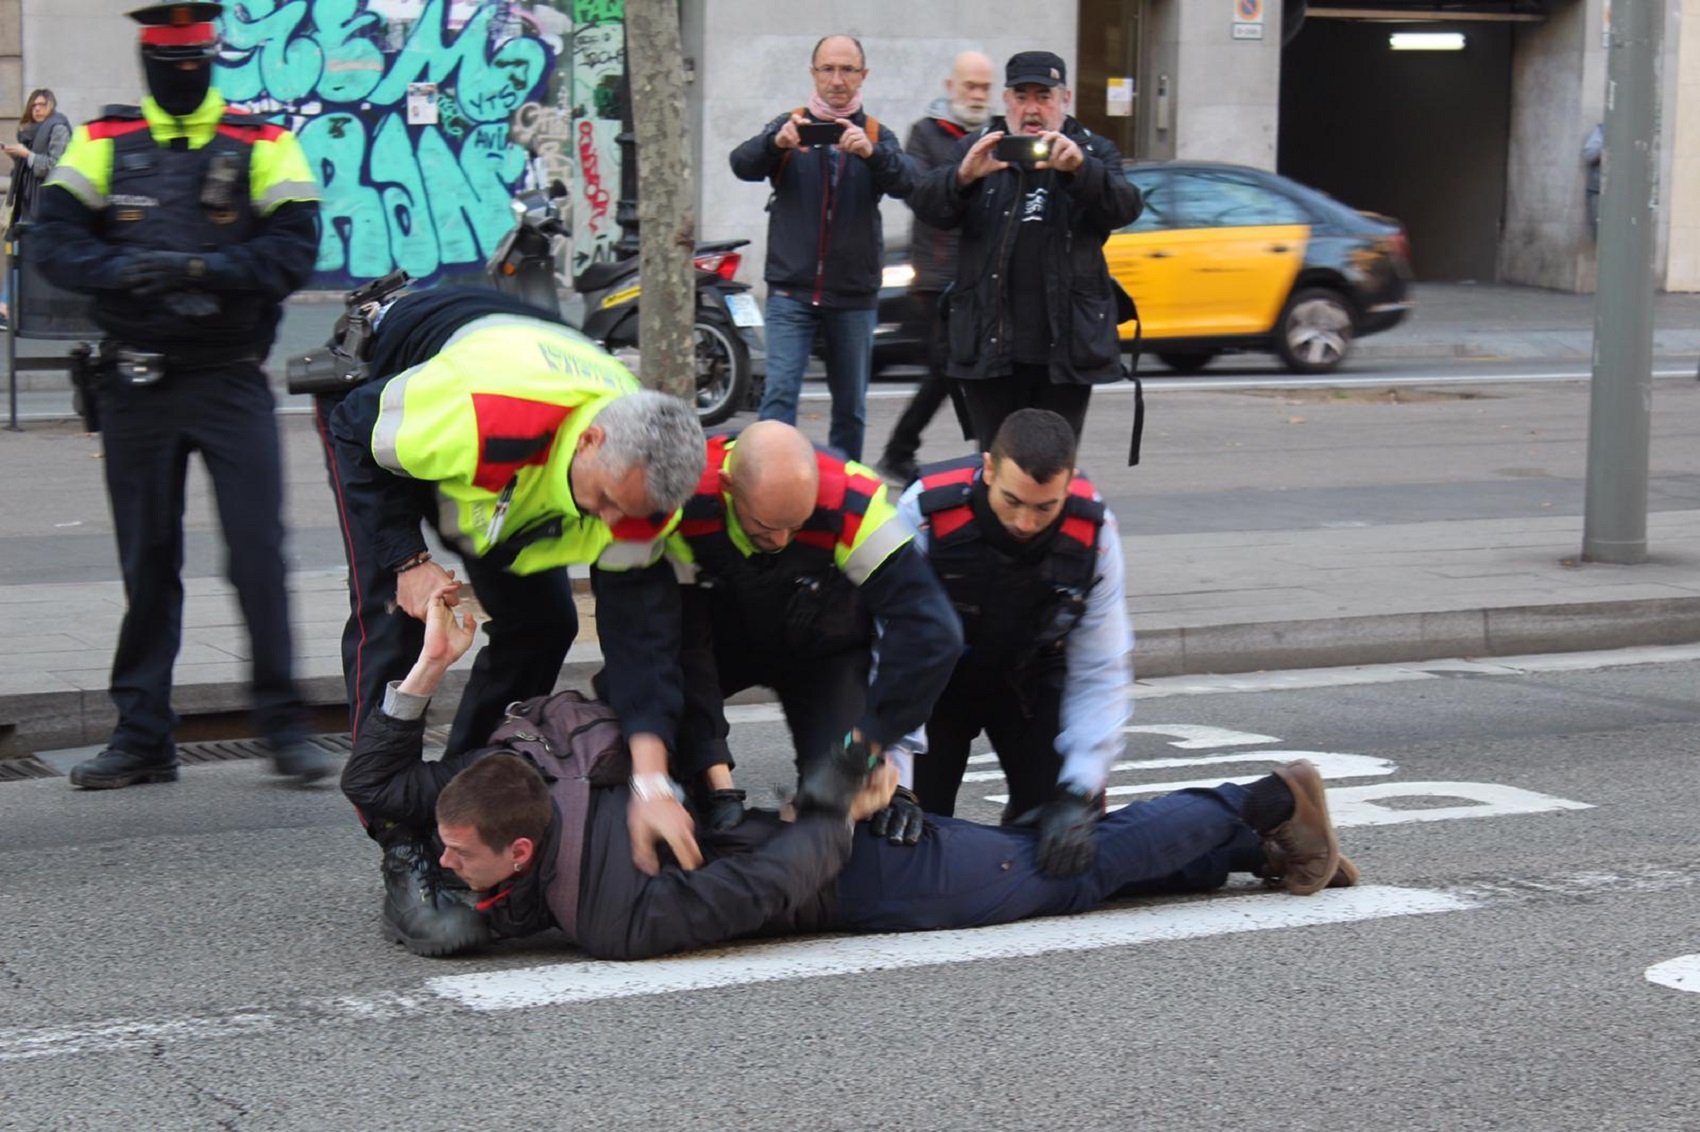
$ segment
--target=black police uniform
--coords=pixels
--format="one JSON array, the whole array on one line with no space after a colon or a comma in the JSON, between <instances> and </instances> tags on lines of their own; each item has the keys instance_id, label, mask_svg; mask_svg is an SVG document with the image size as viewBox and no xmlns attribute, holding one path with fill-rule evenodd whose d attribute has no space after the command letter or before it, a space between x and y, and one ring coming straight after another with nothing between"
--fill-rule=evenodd
<instances>
[{"instance_id":1,"label":"black police uniform","mask_svg":"<svg viewBox=\"0 0 1700 1132\"><path fill-rule=\"evenodd\" d=\"M228 555L228 568L252 641L252 693L259 729L272 743L278 771L312 779L331 769L327 755L306 741L305 719L294 680L283 550L281 460L272 393L261 365L275 336L283 299L308 281L319 244L317 190L300 162L301 180L259 187L273 195L256 206L250 195L256 145L296 145L285 131L250 117L226 114L206 72L217 43L210 22L217 4L176 4L131 12L144 27L143 52L158 111L116 106L80 131L41 195L32 257L51 283L95 296L92 316L105 334L97 383L107 483L128 603L113 663L110 693L120 715L105 753L73 770L73 784L94 788L176 779L171 676L181 637L184 496L189 455L199 451L211 478ZM111 146L105 185L88 171L99 165L103 143ZM177 63L204 59L199 69L178 68ZM153 359L120 364L138 351Z\"/></svg>"}]
</instances>

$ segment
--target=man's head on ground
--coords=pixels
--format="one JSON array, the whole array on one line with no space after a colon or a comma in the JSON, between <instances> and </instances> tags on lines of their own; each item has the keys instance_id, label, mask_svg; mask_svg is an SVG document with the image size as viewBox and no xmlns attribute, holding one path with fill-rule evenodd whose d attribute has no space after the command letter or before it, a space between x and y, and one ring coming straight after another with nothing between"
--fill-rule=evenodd
<instances>
[{"instance_id":1,"label":"man's head on ground","mask_svg":"<svg viewBox=\"0 0 1700 1132\"><path fill-rule=\"evenodd\" d=\"M989 115L992 88L995 80L995 66L989 57L977 51L966 51L956 55L950 76L944 84L956 120L965 126L976 127L984 124Z\"/></svg>"},{"instance_id":2,"label":"man's head on ground","mask_svg":"<svg viewBox=\"0 0 1700 1132\"><path fill-rule=\"evenodd\" d=\"M458 773L441 792L435 805L439 836L445 848L439 863L454 873L472 889L485 892L530 867L546 838L553 811L546 784L534 767L519 756L505 753L485 757Z\"/></svg>"},{"instance_id":3,"label":"man's head on ground","mask_svg":"<svg viewBox=\"0 0 1700 1132\"><path fill-rule=\"evenodd\" d=\"M817 43L811 57L811 71L816 93L826 105L849 114L851 106L858 101L861 88L867 74L864 52L859 40L847 35L828 35Z\"/></svg>"},{"instance_id":4,"label":"man's head on ground","mask_svg":"<svg viewBox=\"0 0 1700 1132\"><path fill-rule=\"evenodd\" d=\"M783 550L814 511L818 493L819 473L815 450L803 432L778 420L759 421L740 432L722 479L721 489L731 495L734 519L753 544L765 553Z\"/></svg>"},{"instance_id":5,"label":"man's head on ground","mask_svg":"<svg viewBox=\"0 0 1700 1132\"><path fill-rule=\"evenodd\" d=\"M1016 540L1027 541L1042 533L1061 517L1073 478L1078 441L1066 419L1049 410L1023 409L1009 415L1000 427L983 459L983 475L992 511L1006 531Z\"/></svg>"},{"instance_id":6,"label":"man's head on ground","mask_svg":"<svg viewBox=\"0 0 1700 1132\"><path fill-rule=\"evenodd\" d=\"M670 513L685 503L699 482L705 461L705 440L693 406L678 398L650 389L618 396L601 409L580 436L569 474L573 501L581 514L594 515L611 526L623 519Z\"/></svg>"},{"instance_id":7,"label":"man's head on ground","mask_svg":"<svg viewBox=\"0 0 1700 1132\"><path fill-rule=\"evenodd\" d=\"M218 34L214 21L223 13L223 4L202 0L192 2L155 4L130 11L129 16L141 26L140 48L148 90L160 107L173 116L186 117L204 102L211 87L211 64L218 51Z\"/></svg>"},{"instance_id":8,"label":"man's head on ground","mask_svg":"<svg viewBox=\"0 0 1700 1132\"><path fill-rule=\"evenodd\" d=\"M1011 134L1035 134L1060 131L1069 111L1071 92L1066 85L1066 66L1059 56L1047 51L1025 51L1012 56L1006 65L1004 100L1006 120Z\"/></svg>"}]
</instances>

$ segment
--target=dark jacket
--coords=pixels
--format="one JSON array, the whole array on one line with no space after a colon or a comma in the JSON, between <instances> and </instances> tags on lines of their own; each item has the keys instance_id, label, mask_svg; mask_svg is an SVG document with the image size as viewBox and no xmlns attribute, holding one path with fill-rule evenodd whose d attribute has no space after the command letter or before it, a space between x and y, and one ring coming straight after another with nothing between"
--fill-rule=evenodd
<instances>
[{"instance_id":1,"label":"dark jacket","mask_svg":"<svg viewBox=\"0 0 1700 1132\"><path fill-rule=\"evenodd\" d=\"M95 296L92 318L107 336L136 348L168 354L168 365L222 364L239 359L263 360L273 343L285 299L308 282L318 254L319 232L318 186L289 178L284 170L255 161L260 143L297 144L287 131L250 116L227 113L215 89L191 115L176 120L182 131L169 134L136 107L111 106L77 135L37 197L28 254L54 286ZM213 312L192 319L171 314L159 296L138 296L123 283L124 265L137 250L196 252L206 272L198 284L176 288L217 298ZM200 203L210 175L228 159L234 166L227 207L210 208ZM210 135L200 147L177 145L181 136ZM254 179L274 174L283 179L254 184Z\"/></svg>"},{"instance_id":2,"label":"dark jacket","mask_svg":"<svg viewBox=\"0 0 1700 1132\"><path fill-rule=\"evenodd\" d=\"M479 318L502 314L559 323L559 315L532 307L515 297L487 289L449 287L409 293L394 302L380 322L371 342L370 380L347 394L333 409L327 409L326 443L336 447L341 475L338 490L349 521L373 535L381 563L395 564L426 548L420 521L436 522L436 505L427 486L380 466L372 450L372 437L379 418L386 379L432 359L455 333ZM592 566L590 572L599 614L605 625L620 625L619 633L605 632L601 644L610 681L609 699L628 733L673 734L683 708L684 694L674 667L657 659L676 654L680 614L676 583L669 565L659 563L647 568L615 572Z\"/></svg>"},{"instance_id":3,"label":"dark jacket","mask_svg":"<svg viewBox=\"0 0 1700 1132\"><path fill-rule=\"evenodd\" d=\"M709 442L707 464L696 494L687 504L667 550L686 584L680 667L686 701L677 750L677 770L688 775L730 760L721 673L736 671L765 683L807 671L822 658L879 651L879 663L856 725L869 740L889 746L923 724L948 681L963 645L960 624L949 600L876 472L824 449L816 451L819 474L816 508L786 547L773 553L754 552L731 537L736 523L721 489L736 440L718 436ZM616 688L613 673L607 678L610 697Z\"/></svg>"},{"instance_id":4,"label":"dark jacket","mask_svg":"<svg viewBox=\"0 0 1700 1132\"><path fill-rule=\"evenodd\" d=\"M27 159L14 159L7 202L11 207L11 224L29 220L33 217L37 193L63 154L70 140L72 128L67 118L56 110L39 123L33 122L18 128L18 141L31 151Z\"/></svg>"},{"instance_id":5,"label":"dark jacket","mask_svg":"<svg viewBox=\"0 0 1700 1132\"><path fill-rule=\"evenodd\" d=\"M947 162L953 165L960 160L959 141L973 130L953 119L949 99L941 97L930 105L925 116L913 124L905 144L905 152L915 163L918 179ZM930 225L914 217L911 224L909 258L915 273L909 288L911 292L942 293L956 278L958 232Z\"/></svg>"},{"instance_id":6,"label":"dark jacket","mask_svg":"<svg viewBox=\"0 0 1700 1132\"><path fill-rule=\"evenodd\" d=\"M831 145L781 151L773 139L790 117L790 111L771 120L759 134L736 147L729 158L734 175L745 181L771 180L765 282L795 299L828 308L874 309L883 271L883 232L879 204L882 195L905 198L914 186L915 172L894 134L882 128L870 158L862 159ZM849 119L865 130L868 116L859 112Z\"/></svg>"},{"instance_id":7,"label":"dark jacket","mask_svg":"<svg viewBox=\"0 0 1700 1132\"><path fill-rule=\"evenodd\" d=\"M1122 158L1115 145L1069 117L1060 131L1083 148L1084 164L1072 174L1050 173L1060 191L1052 193L1044 223L1049 237L1043 249L1044 288L1051 343L1050 378L1058 383L1098 383L1123 377L1117 333L1119 292L1109 273L1102 248L1111 233L1135 220L1143 207L1139 192L1122 172ZM987 132L1006 128L1003 119L995 119L957 144L956 160L923 178L908 202L918 218L943 229L960 228L961 240L956 284L948 299L949 376L963 380L1006 376L1012 369L1013 317L1038 317L1040 312L1012 310L1007 283L1015 248L1019 206L1034 173L1013 167L986 176L963 189L955 172L963 154Z\"/></svg>"},{"instance_id":8,"label":"dark jacket","mask_svg":"<svg viewBox=\"0 0 1700 1132\"><path fill-rule=\"evenodd\" d=\"M628 787L593 788L589 820L580 832L561 829L558 809L535 867L485 896L480 905L498 935L527 935L558 926L547 904L556 838L575 835L585 838L578 898L576 943L591 956L608 959L638 959L722 943L743 935L818 931L830 928L835 901L834 879L851 856L851 829L844 819L808 814L789 824L766 811L751 811L740 825L724 833L696 830L705 863L691 872L666 864L657 877L649 877L633 865L627 820ZM485 748L430 762L421 760L424 720L398 720L379 709L367 718L342 776L342 790L369 820L386 819L434 829L436 797L451 778L466 766L503 748Z\"/></svg>"}]
</instances>

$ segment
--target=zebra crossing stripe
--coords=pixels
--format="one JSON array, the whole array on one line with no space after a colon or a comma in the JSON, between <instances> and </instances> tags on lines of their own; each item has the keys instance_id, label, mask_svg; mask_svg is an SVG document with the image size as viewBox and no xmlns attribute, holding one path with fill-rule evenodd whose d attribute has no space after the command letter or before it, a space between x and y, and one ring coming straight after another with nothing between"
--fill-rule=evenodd
<instances>
[{"instance_id":1,"label":"zebra crossing stripe","mask_svg":"<svg viewBox=\"0 0 1700 1132\"><path fill-rule=\"evenodd\" d=\"M1091 950L1220 935L1337 924L1385 918L1462 911L1480 906L1473 900L1438 891L1386 886L1330 890L1304 899L1275 893L1210 898L1189 903L1150 905L964 930L790 940L637 963L586 961L427 979L425 990L473 1011L498 1011L791 980Z\"/></svg>"}]
</instances>

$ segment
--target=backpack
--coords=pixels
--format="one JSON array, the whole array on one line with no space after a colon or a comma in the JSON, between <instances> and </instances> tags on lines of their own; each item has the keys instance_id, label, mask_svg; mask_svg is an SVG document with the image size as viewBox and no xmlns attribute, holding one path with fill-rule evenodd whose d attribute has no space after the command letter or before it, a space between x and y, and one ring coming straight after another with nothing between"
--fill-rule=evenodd
<instances>
[{"instance_id":1,"label":"backpack","mask_svg":"<svg viewBox=\"0 0 1700 1132\"><path fill-rule=\"evenodd\" d=\"M490 743L525 757L543 774L562 820L554 871L545 898L560 928L575 939L581 868L591 788L621 785L631 777L630 753L612 708L572 690L510 704L503 721L493 732Z\"/></svg>"}]
</instances>

